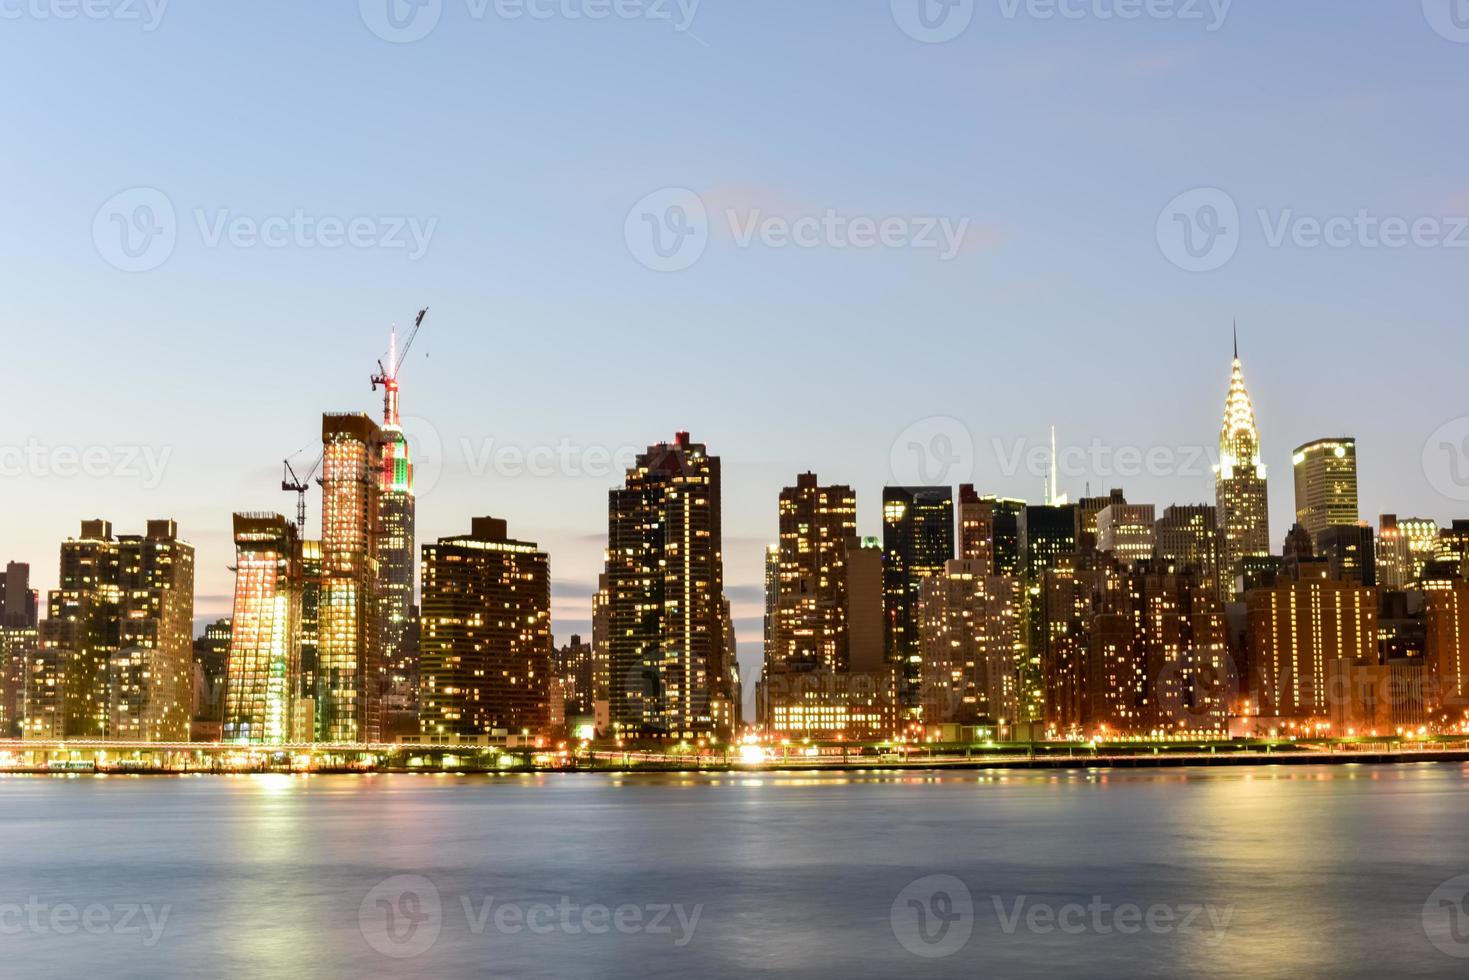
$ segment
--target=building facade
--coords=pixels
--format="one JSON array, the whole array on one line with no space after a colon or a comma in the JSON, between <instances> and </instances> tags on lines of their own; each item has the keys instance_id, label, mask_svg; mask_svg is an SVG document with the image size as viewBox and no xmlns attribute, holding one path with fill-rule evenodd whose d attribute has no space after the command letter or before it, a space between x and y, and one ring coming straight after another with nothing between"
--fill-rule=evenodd
<instances>
[{"instance_id":1,"label":"building facade","mask_svg":"<svg viewBox=\"0 0 1469 980\"><path fill-rule=\"evenodd\" d=\"M501 732L514 735L545 736L550 730L553 668L548 558L535 544L510 539L505 521L486 517L474 519L470 534L445 538L422 548L422 610L420 646L420 728L426 742L478 738Z\"/></svg>"},{"instance_id":2,"label":"building facade","mask_svg":"<svg viewBox=\"0 0 1469 980\"><path fill-rule=\"evenodd\" d=\"M710 733L728 736L739 720L735 689L738 668L728 657L732 639L725 612L720 460L681 431L673 443L651 445L627 473L624 486L609 492L609 534L606 558L610 720L614 728L629 735L684 738Z\"/></svg>"},{"instance_id":3,"label":"building facade","mask_svg":"<svg viewBox=\"0 0 1469 980\"><path fill-rule=\"evenodd\" d=\"M1355 440L1349 437L1313 440L1296 448L1292 456L1295 489L1296 519L1318 543L1320 534L1330 526L1354 526L1359 522L1358 502L1357 449Z\"/></svg>"},{"instance_id":4,"label":"building facade","mask_svg":"<svg viewBox=\"0 0 1469 980\"><path fill-rule=\"evenodd\" d=\"M889 660L898 669L900 702L915 715L920 708L921 656L918 611L923 580L942 571L945 564L955 556L953 490L948 487L887 487L883 491L884 600L885 644Z\"/></svg>"},{"instance_id":5,"label":"building facade","mask_svg":"<svg viewBox=\"0 0 1469 980\"><path fill-rule=\"evenodd\" d=\"M305 580L297 526L279 514L234 514L233 529L236 551L236 576L221 737L228 742L252 745L271 745L314 741L314 717L300 711L301 682L302 604Z\"/></svg>"},{"instance_id":6,"label":"building facade","mask_svg":"<svg viewBox=\"0 0 1469 980\"><path fill-rule=\"evenodd\" d=\"M336 744L374 742L380 740L384 665L382 653L383 631L379 595L380 498L383 438L380 428L370 417L360 414L328 414L323 417L321 580L317 618L318 643L317 664L317 726L319 740Z\"/></svg>"},{"instance_id":7,"label":"building facade","mask_svg":"<svg viewBox=\"0 0 1469 980\"><path fill-rule=\"evenodd\" d=\"M1219 464L1215 467L1217 520L1221 537L1221 596L1227 599L1238 597L1236 581L1242 577L1246 558L1271 555L1267 473L1260 451L1260 435L1251 401L1243 379L1242 366L1236 347L1220 440Z\"/></svg>"}]
</instances>

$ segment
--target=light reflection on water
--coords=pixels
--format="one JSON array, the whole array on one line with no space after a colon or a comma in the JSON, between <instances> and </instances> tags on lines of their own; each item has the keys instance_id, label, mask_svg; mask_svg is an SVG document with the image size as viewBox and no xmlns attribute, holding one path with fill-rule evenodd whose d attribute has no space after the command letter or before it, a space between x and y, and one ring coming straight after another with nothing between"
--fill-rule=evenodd
<instances>
[{"instance_id":1,"label":"light reflection on water","mask_svg":"<svg viewBox=\"0 0 1469 980\"><path fill-rule=\"evenodd\" d=\"M1424 933L1423 904L1443 881L1469 872L1468 767L1446 765L1195 769L793 774L420 776L396 775L0 779L0 937L9 976L381 976L890 977L899 976L1464 976L1466 963L1435 949ZM1016 904L1083 905L1096 897L1106 902L1230 909L1228 930L1215 934L1005 931L1001 911ZM684 946L665 934L503 930L474 917L487 903L513 906L700 907L698 922ZM891 908L905 887L932 874L957 877L973 896L972 937L951 956L924 960L907 951L894 932ZM398 875L424 876L439 898L436 940L418 957L394 960L379 953L363 933L363 906L377 885ZM4 908L33 900L46 905L169 908L160 941L148 946L139 935L8 927Z\"/></svg>"}]
</instances>

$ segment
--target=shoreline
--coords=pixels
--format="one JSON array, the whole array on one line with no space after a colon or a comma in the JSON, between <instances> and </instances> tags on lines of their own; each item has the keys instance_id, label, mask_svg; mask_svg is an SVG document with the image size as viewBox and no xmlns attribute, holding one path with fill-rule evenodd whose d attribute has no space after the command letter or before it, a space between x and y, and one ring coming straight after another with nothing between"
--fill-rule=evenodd
<instances>
[{"instance_id":1,"label":"shoreline","mask_svg":"<svg viewBox=\"0 0 1469 980\"><path fill-rule=\"evenodd\" d=\"M501 776L540 775L727 775L760 776L818 774L919 773L999 771L1057 771L1337 765L1388 765L1434 763L1469 763L1469 748L1431 751L1363 752L1261 752L1144 754L1089 757L1061 757L1055 756L930 759L908 763L889 761L855 762L814 762L807 765L776 763L759 765L714 763L702 766L644 763L627 767L519 767L493 768L462 766L430 769L418 767L324 767L307 770L272 767L245 769L167 769L163 768L57 769L42 767L17 767L0 770L0 778L44 776L58 777L203 776L230 777L261 775L407 775L442 776L492 775Z\"/></svg>"}]
</instances>

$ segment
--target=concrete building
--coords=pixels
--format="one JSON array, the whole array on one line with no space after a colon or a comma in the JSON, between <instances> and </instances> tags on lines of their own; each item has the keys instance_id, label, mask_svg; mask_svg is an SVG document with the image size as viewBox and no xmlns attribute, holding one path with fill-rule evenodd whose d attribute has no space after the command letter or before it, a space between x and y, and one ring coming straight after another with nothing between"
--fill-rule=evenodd
<instances>
[{"instance_id":1,"label":"concrete building","mask_svg":"<svg viewBox=\"0 0 1469 980\"><path fill-rule=\"evenodd\" d=\"M550 628L550 582L547 556L535 544L510 539L505 521L487 517L473 519L471 533L445 538L422 548L422 606L420 720L423 739L430 741L474 739L501 731L514 735L547 736L551 725L552 638Z\"/></svg>"},{"instance_id":2,"label":"concrete building","mask_svg":"<svg viewBox=\"0 0 1469 980\"><path fill-rule=\"evenodd\" d=\"M221 736L224 741L250 745L273 745L314 740L314 725L300 727L302 606L305 578L297 526L279 514L234 514L233 531L236 549L236 576L229 644Z\"/></svg>"},{"instance_id":3,"label":"concrete building","mask_svg":"<svg viewBox=\"0 0 1469 980\"><path fill-rule=\"evenodd\" d=\"M1097 550L1114 556L1127 567L1153 559L1156 543L1156 515L1154 505L1109 504L1097 514Z\"/></svg>"},{"instance_id":4,"label":"concrete building","mask_svg":"<svg viewBox=\"0 0 1469 980\"><path fill-rule=\"evenodd\" d=\"M1014 723L1018 708L1018 658L1021 650L1022 608L1020 582L1013 577L991 575L984 561L959 559L948 562L942 572L923 581L919 617L923 659L922 690L923 721L925 725L955 723L965 725Z\"/></svg>"},{"instance_id":5,"label":"concrete building","mask_svg":"<svg viewBox=\"0 0 1469 980\"><path fill-rule=\"evenodd\" d=\"M1355 440L1349 437L1313 440L1296 448L1292 456L1295 488L1296 519L1316 541L1324 530L1333 526L1354 526L1359 522L1358 501L1357 451Z\"/></svg>"},{"instance_id":6,"label":"concrete building","mask_svg":"<svg viewBox=\"0 0 1469 980\"><path fill-rule=\"evenodd\" d=\"M381 428L364 414L327 414L323 418L321 581L318 620L317 732L319 740L334 743L379 742L382 731L382 696L385 675L383 655L384 630L379 597L379 550L382 528L380 506L384 438Z\"/></svg>"},{"instance_id":7,"label":"concrete building","mask_svg":"<svg viewBox=\"0 0 1469 980\"><path fill-rule=\"evenodd\" d=\"M1217 521L1221 536L1221 598L1237 598L1241 593L1238 581L1243 577L1246 558L1269 556L1271 552L1269 521L1267 472L1260 452L1260 435L1251 401L1244 381L1237 341L1220 440L1220 463L1215 467Z\"/></svg>"},{"instance_id":8,"label":"concrete building","mask_svg":"<svg viewBox=\"0 0 1469 980\"><path fill-rule=\"evenodd\" d=\"M681 431L673 443L651 445L627 473L624 486L609 493L609 531L606 563L610 668L610 714L613 727L626 734L679 738L731 734L739 718L736 698L737 664L729 661L732 633L725 611L720 460Z\"/></svg>"}]
</instances>

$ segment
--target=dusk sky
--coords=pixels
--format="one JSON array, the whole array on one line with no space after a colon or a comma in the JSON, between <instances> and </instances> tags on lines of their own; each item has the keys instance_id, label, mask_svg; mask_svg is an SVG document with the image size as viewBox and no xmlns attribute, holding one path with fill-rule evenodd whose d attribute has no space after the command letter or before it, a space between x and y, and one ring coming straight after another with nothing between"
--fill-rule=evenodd
<instances>
[{"instance_id":1,"label":"dusk sky","mask_svg":"<svg viewBox=\"0 0 1469 980\"><path fill-rule=\"evenodd\" d=\"M930 30L889 0L627 0L602 20L597 0L530 4L551 17L509 16L522 5L436 0L386 20L386 1L149 4L100 3L103 19L40 17L33 3L0 3L0 51L6 396L0 560L30 561L40 589L55 587L58 543L91 516L132 533L149 517L173 517L199 551L197 618L229 614L232 511L294 511L279 483L283 456L316 457L322 411L382 411L368 381L393 325L432 308L403 371L403 407L420 465L419 542L467 529L471 515L496 515L551 554L556 638L588 630L617 460L684 428L723 459L726 575L748 682L760 651L762 548L776 536L776 494L802 470L857 487L861 532L880 534L880 487L923 478L913 445L926 446L929 477L1039 501L1043 479L1027 454L1048 444L1050 425L1071 457L1060 488L1074 497L1120 485L1134 503L1210 502L1234 317L1270 472L1272 535L1277 549L1292 520L1291 448L1311 438L1351 434L1360 441L1362 513L1469 518L1465 363L1469 288L1469 29L1448 18L1448 1L1155 0L1178 16L1121 19L1130 0L1062 0L1078 17L1043 17L1054 3L990 0ZM653 227L692 236L666 261L646 239ZM823 227L797 246L780 229L810 217ZM1343 217L1332 243L1316 242L1312 225ZM542 451L534 473L512 453Z\"/></svg>"}]
</instances>

